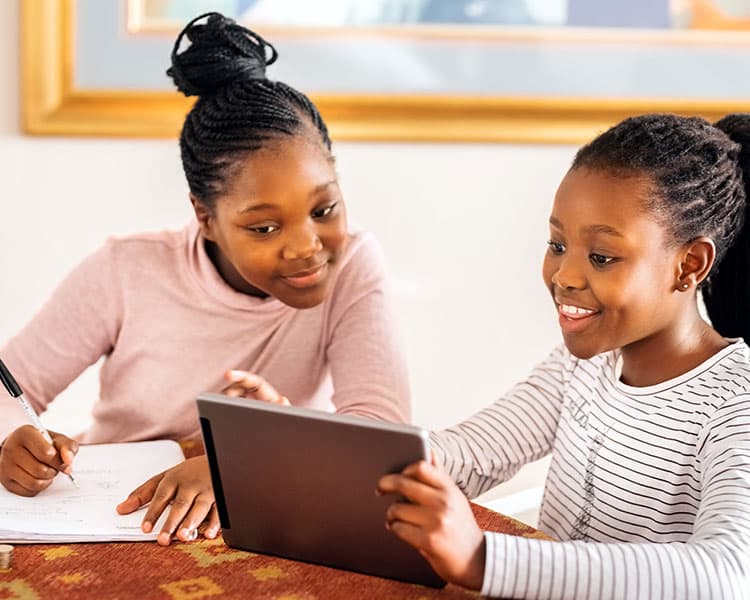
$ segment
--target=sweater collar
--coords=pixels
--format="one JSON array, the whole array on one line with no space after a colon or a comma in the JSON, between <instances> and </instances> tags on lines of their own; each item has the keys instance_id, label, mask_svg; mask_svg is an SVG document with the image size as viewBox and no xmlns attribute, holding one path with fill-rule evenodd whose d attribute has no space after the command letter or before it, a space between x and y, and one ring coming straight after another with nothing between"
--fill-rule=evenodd
<instances>
[{"instance_id":1,"label":"sweater collar","mask_svg":"<svg viewBox=\"0 0 750 600\"><path fill-rule=\"evenodd\" d=\"M188 258L189 270L198 285L208 296L222 304L234 309L267 312L289 310L295 310L272 296L260 298L236 291L224 281L211 260L206 250L205 239L201 233L198 223L194 220L187 228L188 242L187 246L189 254Z\"/></svg>"}]
</instances>

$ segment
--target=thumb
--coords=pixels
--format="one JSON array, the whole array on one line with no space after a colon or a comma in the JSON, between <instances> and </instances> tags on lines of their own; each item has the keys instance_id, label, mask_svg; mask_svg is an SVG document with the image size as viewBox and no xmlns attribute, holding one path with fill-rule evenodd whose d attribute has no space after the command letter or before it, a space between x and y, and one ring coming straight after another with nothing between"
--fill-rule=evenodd
<instances>
[{"instance_id":1,"label":"thumb","mask_svg":"<svg viewBox=\"0 0 750 600\"><path fill-rule=\"evenodd\" d=\"M55 432L49 432L53 440L53 444L58 451L65 472L67 472L72 464L76 455L79 450L79 444L74 440L62 434Z\"/></svg>"}]
</instances>

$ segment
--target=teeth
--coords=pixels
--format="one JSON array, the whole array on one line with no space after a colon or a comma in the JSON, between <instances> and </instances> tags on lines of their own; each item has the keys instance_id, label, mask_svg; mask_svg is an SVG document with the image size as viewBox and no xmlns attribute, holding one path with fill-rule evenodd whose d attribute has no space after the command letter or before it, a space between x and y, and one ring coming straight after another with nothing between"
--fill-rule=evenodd
<instances>
[{"instance_id":1,"label":"teeth","mask_svg":"<svg viewBox=\"0 0 750 600\"><path fill-rule=\"evenodd\" d=\"M585 315L592 314L594 311L570 305L561 304L560 306L561 312L572 315Z\"/></svg>"}]
</instances>

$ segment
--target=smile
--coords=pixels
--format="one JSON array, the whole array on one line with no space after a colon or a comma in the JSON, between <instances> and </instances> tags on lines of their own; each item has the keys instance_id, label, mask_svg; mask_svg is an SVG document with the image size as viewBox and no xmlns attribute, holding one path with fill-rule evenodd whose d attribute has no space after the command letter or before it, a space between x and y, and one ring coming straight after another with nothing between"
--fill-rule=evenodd
<instances>
[{"instance_id":1,"label":"smile","mask_svg":"<svg viewBox=\"0 0 750 600\"><path fill-rule=\"evenodd\" d=\"M593 318L594 318L600 313L594 310L567 304L557 303L559 318L559 323L563 333L572 333L580 331L589 325Z\"/></svg>"},{"instance_id":2,"label":"smile","mask_svg":"<svg viewBox=\"0 0 750 600\"><path fill-rule=\"evenodd\" d=\"M282 279L291 286L297 288L302 289L314 286L321 282L326 276L328 268L328 262L322 264L314 269L287 276L283 276Z\"/></svg>"},{"instance_id":3,"label":"smile","mask_svg":"<svg viewBox=\"0 0 750 600\"><path fill-rule=\"evenodd\" d=\"M576 319L584 318L589 315L594 314L594 310L587 309L570 305L562 304L558 305L559 312L569 318Z\"/></svg>"}]
</instances>

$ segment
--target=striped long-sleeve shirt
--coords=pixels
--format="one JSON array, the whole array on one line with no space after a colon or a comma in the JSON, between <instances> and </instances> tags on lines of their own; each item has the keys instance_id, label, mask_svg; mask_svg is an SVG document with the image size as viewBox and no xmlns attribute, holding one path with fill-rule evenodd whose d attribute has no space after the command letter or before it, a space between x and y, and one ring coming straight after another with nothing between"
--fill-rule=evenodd
<instances>
[{"instance_id":1,"label":"striped long-sleeve shirt","mask_svg":"<svg viewBox=\"0 0 750 600\"><path fill-rule=\"evenodd\" d=\"M437 456L467 496L474 497L512 476L521 466L549 453L553 454L540 515L540 528L561 542L553 542L486 533L486 561L482 594L498 597L583 600L603 598L733 600L750 598L750 348L737 340L699 366L674 379L648 387L632 387L619 382L620 356L614 351L587 360L577 359L561 346L506 395L461 424L431 435Z\"/></svg>"}]
</instances>

